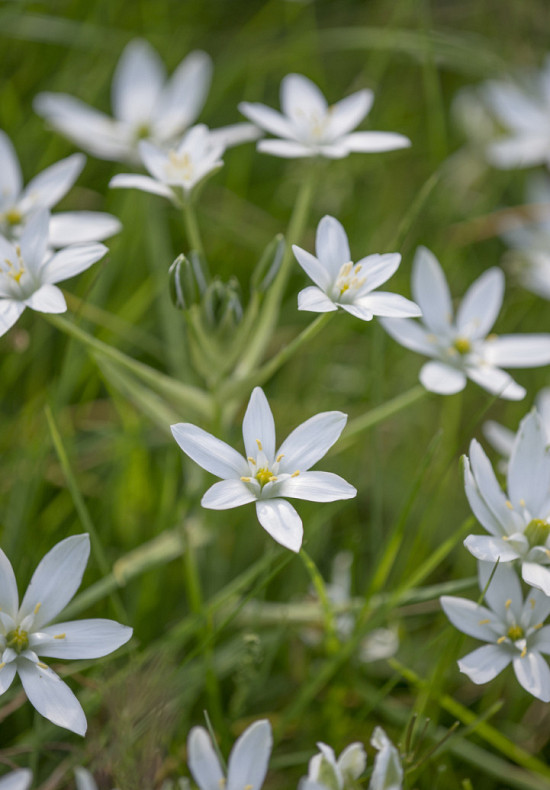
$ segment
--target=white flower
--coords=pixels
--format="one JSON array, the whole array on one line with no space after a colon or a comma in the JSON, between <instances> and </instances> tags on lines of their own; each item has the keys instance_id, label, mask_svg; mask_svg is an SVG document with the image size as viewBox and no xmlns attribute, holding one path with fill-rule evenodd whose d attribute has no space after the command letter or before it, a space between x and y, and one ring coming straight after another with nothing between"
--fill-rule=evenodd
<instances>
[{"instance_id":1,"label":"white flower","mask_svg":"<svg viewBox=\"0 0 550 790\"><path fill-rule=\"evenodd\" d=\"M502 491L488 459L478 442L473 439L470 445L470 457L464 457L464 476L466 495L476 518L491 536L469 535L463 543L477 559L494 563L498 560L503 563L519 560L523 579L529 585L540 589L550 597L550 485L550 448L547 444L547 435L537 412L533 411L523 419L516 437L508 465L507 492Z\"/></svg>"},{"instance_id":2,"label":"white flower","mask_svg":"<svg viewBox=\"0 0 550 790\"><path fill-rule=\"evenodd\" d=\"M46 256L49 233L49 212L45 209L41 209L30 218L24 229L18 243L13 243L0 236L0 336L7 332L17 320L26 307L45 313L61 313L67 310L65 299L61 291L55 284L82 272L105 255L107 249L103 244L95 243L69 246L50 257Z\"/></svg>"},{"instance_id":3,"label":"white flower","mask_svg":"<svg viewBox=\"0 0 550 790\"><path fill-rule=\"evenodd\" d=\"M28 769L20 769L14 771L0 779L0 790L29 790L32 780L32 772Z\"/></svg>"},{"instance_id":4,"label":"white flower","mask_svg":"<svg viewBox=\"0 0 550 790\"><path fill-rule=\"evenodd\" d=\"M525 389L516 383L500 366L516 368L536 367L550 363L550 334L503 335L498 337L489 333L496 319L502 303L504 288L504 276L500 269L492 268L483 273L468 289L454 319L450 292L442 269L434 255L427 248L419 247L413 264L412 285L413 297L422 310L423 324L407 319L382 318L381 323L391 336L405 347L434 358L421 368L420 379L426 389L441 394L451 394L461 391L469 378L491 393L510 400L518 400L524 397Z\"/></svg>"},{"instance_id":5,"label":"white flower","mask_svg":"<svg viewBox=\"0 0 550 790\"><path fill-rule=\"evenodd\" d=\"M85 157L81 154L74 154L50 166L36 176L24 188L18 158L9 137L0 129L0 234L11 240L18 239L29 218L41 208L50 209L60 201L73 185L85 164ZM49 246L54 247L62 247L74 243L84 243L103 240L118 232L122 228L119 220L110 214L99 212L77 211L75 212L62 212L50 217L49 236Z\"/></svg>"},{"instance_id":6,"label":"white flower","mask_svg":"<svg viewBox=\"0 0 550 790\"><path fill-rule=\"evenodd\" d=\"M381 727L376 727L371 738L371 744L379 751L374 761L374 766L369 785L369 790L401 790L403 779L403 770L399 752L389 739L384 731Z\"/></svg>"},{"instance_id":7,"label":"white flower","mask_svg":"<svg viewBox=\"0 0 550 790\"><path fill-rule=\"evenodd\" d=\"M212 64L209 55L200 51L191 52L180 64L167 82L164 67L156 51L145 40L133 39L124 49L113 78L112 93L114 119L90 107L74 97L60 93L41 93L35 98L34 109L55 128L77 144L99 158L133 163L138 162L137 147L139 140L145 139L162 146L168 145L196 120L204 104L211 80ZM229 146L257 138L257 131L249 124L236 124L215 131L220 143Z\"/></svg>"},{"instance_id":8,"label":"white flower","mask_svg":"<svg viewBox=\"0 0 550 790\"><path fill-rule=\"evenodd\" d=\"M113 177L108 185L112 188L134 188L166 197L176 204L181 203L182 197L188 195L194 187L209 174L219 169L223 164L224 147L212 137L208 127L202 124L192 127L175 147L168 151L162 149L147 141L140 141L139 151L145 166L152 177L136 174L120 174ZM182 195L177 193L181 190Z\"/></svg>"},{"instance_id":9,"label":"white flower","mask_svg":"<svg viewBox=\"0 0 550 790\"><path fill-rule=\"evenodd\" d=\"M540 164L550 165L550 57L548 57L542 70L527 77L522 83L491 81L483 87L482 94L489 108L509 133L509 136L494 141L487 147L487 156L490 163L496 167L504 169L519 167L529 167Z\"/></svg>"},{"instance_id":10,"label":"white flower","mask_svg":"<svg viewBox=\"0 0 550 790\"><path fill-rule=\"evenodd\" d=\"M347 790L352 787L356 787L356 781L364 771L366 767L367 757L363 745L358 742L350 744L337 759L332 748L320 741L317 745L321 752L310 759L308 769L308 776L300 781L299 790Z\"/></svg>"},{"instance_id":11,"label":"white flower","mask_svg":"<svg viewBox=\"0 0 550 790\"><path fill-rule=\"evenodd\" d=\"M92 619L46 625L55 619L72 598L80 585L90 550L89 535L83 534L70 537L60 542L44 556L35 571L20 606L15 576L11 564L0 549L0 695L7 690L18 672L29 701L40 714L55 724L81 735L85 735L87 724L83 710L74 694L55 672L40 660L39 656L57 659L90 659L107 655L128 641L132 634L132 629L110 620Z\"/></svg>"},{"instance_id":12,"label":"white flower","mask_svg":"<svg viewBox=\"0 0 550 790\"><path fill-rule=\"evenodd\" d=\"M490 420L483 423L483 432L486 438L503 458L506 462L511 455L516 437L516 433L502 425L494 421ZM545 387L537 395L535 399L535 405L541 421L541 425L546 438L547 444L550 444L550 387ZM498 468L506 473L507 465L506 463Z\"/></svg>"},{"instance_id":13,"label":"white flower","mask_svg":"<svg viewBox=\"0 0 550 790\"><path fill-rule=\"evenodd\" d=\"M398 253L368 255L355 264L351 260L347 235L341 223L331 216L324 216L318 225L316 237L316 257L294 244L292 248L296 258L306 273L317 284L301 291L298 296L298 309L316 312L334 311L340 307L358 318L368 321L375 315L397 317L421 316L421 310L417 305L400 295L385 292L371 293L394 274L402 258Z\"/></svg>"},{"instance_id":14,"label":"white flower","mask_svg":"<svg viewBox=\"0 0 550 790\"><path fill-rule=\"evenodd\" d=\"M257 386L253 391L243 420L243 437L247 457L245 458L228 445L195 425L182 423L171 426L173 436L183 451L203 468L222 479L208 489L201 501L203 507L218 510L228 509L252 502L256 502L256 512L261 525L277 542L294 551L299 551L302 541L303 529L302 522L294 507L286 501L287 497L320 502L326 502L355 497L357 490L336 474L326 472L308 471L338 439L347 421L347 415L337 411L319 413L296 428L277 450L273 415L262 389Z\"/></svg>"},{"instance_id":15,"label":"white flower","mask_svg":"<svg viewBox=\"0 0 550 790\"><path fill-rule=\"evenodd\" d=\"M236 741L230 754L226 778L207 731L202 727L194 727L190 732L188 739L188 764L194 779L201 790L246 790L260 790L265 778L272 746L271 724L266 720L260 720L253 723Z\"/></svg>"},{"instance_id":16,"label":"white flower","mask_svg":"<svg viewBox=\"0 0 550 790\"><path fill-rule=\"evenodd\" d=\"M486 607L465 598L446 596L441 597L441 605L452 624L462 632L488 643L468 654L458 662L460 671L466 674L476 684L486 683L494 678L512 662L518 681L530 694L546 702L550 701L550 669L540 653L550 653L550 626L543 626L543 622L550 612L550 599L538 590L530 589L524 601L519 580L511 565L499 564L485 594ZM494 567L493 563L479 562L479 588L484 591Z\"/></svg>"},{"instance_id":17,"label":"white flower","mask_svg":"<svg viewBox=\"0 0 550 790\"><path fill-rule=\"evenodd\" d=\"M240 111L252 122L281 139L263 140L258 143L258 150L281 157L290 158L321 156L332 158L342 158L353 152L378 152L398 149L410 146L410 140L401 134L385 132L351 132L360 123L370 110L374 97L370 90L361 90L329 107L325 98L316 85L306 77L298 74L289 74L282 80L280 95L282 113L260 103L243 102L239 106Z\"/></svg>"}]
</instances>

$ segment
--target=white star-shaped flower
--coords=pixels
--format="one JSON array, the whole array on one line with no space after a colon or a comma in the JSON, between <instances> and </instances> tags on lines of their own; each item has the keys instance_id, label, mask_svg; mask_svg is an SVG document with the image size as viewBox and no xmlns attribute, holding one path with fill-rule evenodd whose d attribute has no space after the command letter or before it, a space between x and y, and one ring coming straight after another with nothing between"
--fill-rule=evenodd
<instances>
[{"instance_id":1,"label":"white star-shaped flower","mask_svg":"<svg viewBox=\"0 0 550 790\"><path fill-rule=\"evenodd\" d=\"M396 272L402 257L397 253L369 255L354 264L351 259L347 234L339 221L332 216L324 216L319 223L316 236L316 257L296 245L292 247L295 257L306 273L317 284L301 291L298 295L298 309L316 312L334 311L340 307L358 318L368 321L375 315L397 317L421 316L421 310L415 303L397 294L385 292L373 293L374 289L389 279Z\"/></svg>"},{"instance_id":2,"label":"white star-shaped flower","mask_svg":"<svg viewBox=\"0 0 550 790\"><path fill-rule=\"evenodd\" d=\"M426 389L441 394L451 394L461 391L469 378L492 394L511 400L523 399L526 391L511 378L501 367L523 368L536 367L550 363L550 334L489 335L501 307L504 290L504 275L500 269L492 268L483 273L468 289L454 319L450 292L442 269L434 255L427 248L419 247L413 264L412 285L413 297L422 310L422 323L409 319L382 318L381 323L388 333L403 346L433 358L421 368L420 380Z\"/></svg>"},{"instance_id":3,"label":"white star-shaped flower","mask_svg":"<svg viewBox=\"0 0 550 790\"><path fill-rule=\"evenodd\" d=\"M488 643L465 656L458 663L460 671L464 673L476 684L489 682L511 663L519 683L532 695L546 702L550 701L550 670L541 653L550 654L550 626L542 625L550 612L550 599L538 590L529 589L524 600L519 580L511 565L499 564L485 593L486 606L460 597L444 596L440 599L443 610L453 625L462 632ZM479 582L481 591L485 589L494 567L491 562L479 562Z\"/></svg>"},{"instance_id":4,"label":"white star-shaped flower","mask_svg":"<svg viewBox=\"0 0 550 790\"><path fill-rule=\"evenodd\" d=\"M135 188L165 197L177 205L201 181L208 175L219 169L223 164L224 147L212 137L207 126L200 124L189 129L180 142L171 150L164 150L147 141L140 141L139 151L145 166L151 176L135 174L120 174L113 177L108 185L112 188Z\"/></svg>"},{"instance_id":5,"label":"white star-shaped flower","mask_svg":"<svg viewBox=\"0 0 550 790\"><path fill-rule=\"evenodd\" d=\"M49 236L50 215L46 209L41 209L30 218L24 229L18 243L13 243L0 236L0 336L8 331L17 320L26 307L45 313L62 313L68 309L62 291L54 284L65 280L85 270L105 255L107 248L101 243L71 245L48 257L47 252Z\"/></svg>"},{"instance_id":6,"label":"white star-shaped flower","mask_svg":"<svg viewBox=\"0 0 550 790\"><path fill-rule=\"evenodd\" d=\"M330 106L317 86L306 77L298 74L289 74L282 80L280 95L282 113L260 103L243 102L239 106L240 111L257 126L281 139L260 140L257 147L259 151L285 158L296 158L318 156L333 158L342 158L353 152L367 153L394 150L410 146L410 140L401 134L386 132L364 131L352 132L370 110L375 95L369 90L361 90Z\"/></svg>"},{"instance_id":7,"label":"white star-shaped flower","mask_svg":"<svg viewBox=\"0 0 550 790\"><path fill-rule=\"evenodd\" d=\"M110 620L98 619L64 622L48 626L60 613L73 597L80 585L90 552L89 535L83 534L70 537L60 542L44 556L35 571L21 604L12 567L5 554L0 550L0 695L7 690L18 672L29 701L40 714L55 724L81 735L85 734L87 726L85 715L75 695L54 671L40 660L38 656L59 659L93 659L109 654L128 641L132 635L132 629Z\"/></svg>"},{"instance_id":8,"label":"white star-shaped flower","mask_svg":"<svg viewBox=\"0 0 550 790\"><path fill-rule=\"evenodd\" d=\"M183 451L202 468L223 479L208 489L201 501L203 507L218 510L223 510L254 502L260 524L277 542L293 551L299 551L302 542L303 526L299 515L286 498L294 498L320 502L327 502L355 497L356 489L336 474L309 470L338 439L347 421L347 415L337 411L319 413L296 428L277 450L273 415L261 387L253 389L243 422L243 436L246 453L246 458L228 445L195 425L182 423L171 426L173 436Z\"/></svg>"},{"instance_id":9,"label":"white star-shaped flower","mask_svg":"<svg viewBox=\"0 0 550 790\"><path fill-rule=\"evenodd\" d=\"M60 201L73 185L85 164L85 157L81 154L74 154L50 166L36 176L24 187L19 161L10 139L4 132L0 130L0 234L11 240L18 239L30 217L38 210L42 208L50 209ZM50 217L49 236L49 246L54 248L63 247L73 243L84 243L103 240L120 231L121 223L117 218L107 213L87 211L58 212Z\"/></svg>"},{"instance_id":10,"label":"white star-shaped flower","mask_svg":"<svg viewBox=\"0 0 550 790\"><path fill-rule=\"evenodd\" d=\"M32 780L32 772L28 769L19 769L12 772L0 779L0 790L29 790Z\"/></svg>"},{"instance_id":11,"label":"white star-shaped flower","mask_svg":"<svg viewBox=\"0 0 550 790\"><path fill-rule=\"evenodd\" d=\"M191 773L200 790L252 790L261 790L266 775L272 747L271 725L268 720L258 720L248 727L235 743L229 757L226 778L208 732L202 727L193 727L188 738L188 762Z\"/></svg>"},{"instance_id":12,"label":"white star-shaped flower","mask_svg":"<svg viewBox=\"0 0 550 790\"><path fill-rule=\"evenodd\" d=\"M63 93L41 93L35 98L34 107L37 113L45 118L52 126L91 154L103 159L135 163L139 162L138 142L144 139L163 147L172 144L196 119L203 107L210 84L212 72L211 59L205 52L193 51L180 64L167 82L164 66L158 54L145 40L133 39L124 49L114 75L112 89L113 118L94 109L78 99ZM235 124L215 131L220 143L226 146L257 139L257 130L251 124Z\"/></svg>"},{"instance_id":13,"label":"white star-shaped flower","mask_svg":"<svg viewBox=\"0 0 550 790\"><path fill-rule=\"evenodd\" d=\"M474 515L491 536L469 535L463 544L479 560L504 563L519 560L524 581L531 586L541 589L546 595L550 596L550 495L550 450L545 429L537 412L533 411L523 419L516 437L508 465L507 480L507 492L502 490L486 455L477 441L472 439L469 457L464 457L464 478L466 494Z\"/></svg>"},{"instance_id":14,"label":"white star-shaped flower","mask_svg":"<svg viewBox=\"0 0 550 790\"><path fill-rule=\"evenodd\" d=\"M308 776L300 781L299 790L348 790L348 788L355 787L357 781L366 768L367 757L363 745L358 742L350 744L337 759L333 748L320 741L317 745L321 752L310 759L308 767Z\"/></svg>"}]
</instances>

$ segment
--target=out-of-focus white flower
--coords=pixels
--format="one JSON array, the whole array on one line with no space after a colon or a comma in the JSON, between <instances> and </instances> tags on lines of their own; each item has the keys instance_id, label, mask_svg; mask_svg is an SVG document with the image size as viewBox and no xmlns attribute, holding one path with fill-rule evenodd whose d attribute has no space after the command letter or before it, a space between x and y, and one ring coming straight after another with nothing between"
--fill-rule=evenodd
<instances>
[{"instance_id":1,"label":"out-of-focus white flower","mask_svg":"<svg viewBox=\"0 0 550 790\"><path fill-rule=\"evenodd\" d=\"M41 715L58 725L81 735L85 734L87 727L85 715L75 695L54 671L40 660L38 656L59 659L85 659L96 658L109 654L128 641L132 635L132 629L110 620L92 619L46 625L56 618L72 598L80 585L90 550L89 535L83 534L70 537L60 542L44 556L35 571L20 606L14 571L6 555L0 549L0 695L7 690L18 672L29 701Z\"/></svg>"},{"instance_id":2,"label":"out-of-focus white flower","mask_svg":"<svg viewBox=\"0 0 550 790\"><path fill-rule=\"evenodd\" d=\"M339 221L332 216L324 216L318 225L316 237L316 257L296 245L292 247L295 257L306 273L317 284L301 291L298 296L298 309L316 312L334 311L340 307L358 318L368 321L375 315L397 317L421 316L421 310L416 304L400 295L386 292L372 292L394 274L400 264L401 256L397 253L368 255L355 264L351 260L347 234Z\"/></svg>"},{"instance_id":3,"label":"out-of-focus white flower","mask_svg":"<svg viewBox=\"0 0 550 790\"><path fill-rule=\"evenodd\" d=\"M143 162L152 177L136 174L120 174L113 177L108 185L112 188L135 188L165 197L179 205L183 198L190 193L193 188L206 177L219 169L223 164L224 147L213 139L208 127L201 124L191 128L173 149L166 151L147 141L139 142L139 151Z\"/></svg>"},{"instance_id":4,"label":"out-of-focus white flower","mask_svg":"<svg viewBox=\"0 0 550 790\"><path fill-rule=\"evenodd\" d=\"M190 732L188 739L188 765L194 779L201 790L242 790L246 787L250 790L261 790L266 775L272 747L271 725L268 720L260 720L253 723L236 741L229 757L226 778L209 734L203 727L194 727Z\"/></svg>"},{"instance_id":5,"label":"out-of-focus white flower","mask_svg":"<svg viewBox=\"0 0 550 790\"><path fill-rule=\"evenodd\" d=\"M29 790L32 780L32 772L28 769L20 769L14 771L0 779L0 790Z\"/></svg>"},{"instance_id":6,"label":"out-of-focus white flower","mask_svg":"<svg viewBox=\"0 0 550 790\"><path fill-rule=\"evenodd\" d=\"M202 51L193 51L180 64L167 82L164 66L157 53L146 40L134 39L125 47L117 66L112 83L112 103L114 119L71 96L61 93L41 93L35 98L34 107L52 126L84 149L102 159L135 163L139 161L138 142L144 139L161 146L171 145L196 119L203 107L211 81L212 65L210 57ZM219 144L229 146L257 138L257 130L249 124L236 124L215 131Z\"/></svg>"},{"instance_id":7,"label":"out-of-focus white flower","mask_svg":"<svg viewBox=\"0 0 550 790\"><path fill-rule=\"evenodd\" d=\"M504 169L529 167L540 164L550 165L550 57L547 58L541 72L529 75L521 82L489 81L482 89L482 97L501 125L505 128L509 135L491 142L487 148L487 156L490 163L496 167Z\"/></svg>"},{"instance_id":8,"label":"out-of-focus white flower","mask_svg":"<svg viewBox=\"0 0 550 790\"><path fill-rule=\"evenodd\" d=\"M45 209L41 209L30 218L24 229L18 243L13 243L0 236L0 336L8 331L17 320L26 307L45 313L62 313L68 309L62 291L54 284L65 280L85 270L105 255L107 248L99 243L74 245L65 248L48 257L47 250L49 235L49 212Z\"/></svg>"},{"instance_id":9,"label":"out-of-focus white flower","mask_svg":"<svg viewBox=\"0 0 550 790\"><path fill-rule=\"evenodd\" d=\"M369 785L369 790L401 790L403 779L403 769L400 756L397 749L388 738L384 730L380 727L376 727L371 738L371 743L378 751L374 761L374 766Z\"/></svg>"},{"instance_id":10,"label":"out-of-focus white flower","mask_svg":"<svg viewBox=\"0 0 550 790\"><path fill-rule=\"evenodd\" d=\"M361 90L330 106L317 86L306 77L298 74L289 74L282 80L280 95L282 113L260 103L241 102L239 110L256 125L280 139L261 140L258 144L258 150L280 157L293 158L320 156L331 158L342 158L353 152L380 152L408 147L411 143L408 138L398 133L366 131L352 132L368 113L373 103L374 96L371 90Z\"/></svg>"},{"instance_id":11,"label":"out-of-focus white flower","mask_svg":"<svg viewBox=\"0 0 550 790\"><path fill-rule=\"evenodd\" d=\"M332 748L320 741L317 745L320 751L309 760L308 775L300 781L299 790L345 790L356 786L356 782L366 768L367 757L363 745L358 742L350 744L337 759Z\"/></svg>"},{"instance_id":12,"label":"out-of-focus white flower","mask_svg":"<svg viewBox=\"0 0 550 790\"><path fill-rule=\"evenodd\" d=\"M422 310L422 323L407 319L382 318L381 323L391 336L405 347L434 358L421 369L420 380L426 389L441 394L451 394L461 391L469 378L492 394L511 400L520 400L527 392L511 378L501 367L523 368L536 367L550 363L550 334L494 335L489 333L499 313L504 293L504 274L496 267L485 271L468 289L454 319L450 292L442 269L432 252L420 246L413 263L412 286L413 297Z\"/></svg>"},{"instance_id":13,"label":"out-of-focus white flower","mask_svg":"<svg viewBox=\"0 0 550 790\"><path fill-rule=\"evenodd\" d=\"M529 589L524 602L520 582L511 565L499 564L485 593L486 607L465 598L446 596L441 597L441 605L452 624L462 632L488 643L459 660L459 667L476 685L490 681L512 662L518 682L532 695L546 702L550 701L550 670L541 653L550 654L550 627L542 624L550 612L550 599L539 590ZM495 565L487 562L479 562L479 588L484 591Z\"/></svg>"},{"instance_id":14,"label":"out-of-focus white flower","mask_svg":"<svg viewBox=\"0 0 550 790\"><path fill-rule=\"evenodd\" d=\"M273 416L265 395L260 387L253 389L243 422L243 436L247 458L241 455L228 445L195 425L182 423L171 426L172 434L182 450L202 468L223 479L208 489L201 501L203 507L218 510L223 510L254 502L260 524L277 542L293 551L299 551L302 542L303 526L299 515L285 498L294 498L320 502L327 502L354 497L357 490L336 474L309 470L338 439L347 421L347 415L337 411L319 413L296 428L277 450Z\"/></svg>"},{"instance_id":15,"label":"out-of-focus white flower","mask_svg":"<svg viewBox=\"0 0 550 790\"><path fill-rule=\"evenodd\" d=\"M0 130L0 234L11 240L19 239L23 229L31 216L42 208L50 209L60 201L73 185L85 165L85 157L81 154L74 154L50 166L36 176L24 188L20 165L14 148L9 138L4 132ZM62 212L50 217L49 234L49 246L56 248L66 246L73 243L84 243L103 240L120 231L121 223L117 218L107 213L86 211Z\"/></svg>"},{"instance_id":16,"label":"out-of-focus white flower","mask_svg":"<svg viewBox=\"0 0 550 790\"><path fill-rule=\"evenodd\" d=\"M529 585L541 590L550 597L550 485L550 450L545 429L537 412L532 410L521 422L508 464L507 493L502 490L487 457L476 439L471 441L469 458L464 456L464 479L467 498L476 518L490 534L489 536L469 535L463 544L478 560L504 563L520 560L522 578Z\"/></svg>"},{"instance_id":17,"label":"out-of-focus white flower","mask_svg":"<svg viewBox=\"0 0 550 790\"><path fill-rule=\"evenodd\" d=\"M512 452L516 437L516 433L497 422L492 421L486 421L483 425L483 432L486 438L503 458L504 462L508 460ZM550 444L550 388L542 388L535 398L535 405L541 420L541 425L546 437L547 444ZM502 465L502 471L506 472L507 464Z\"/></svg>"}]
</instances>

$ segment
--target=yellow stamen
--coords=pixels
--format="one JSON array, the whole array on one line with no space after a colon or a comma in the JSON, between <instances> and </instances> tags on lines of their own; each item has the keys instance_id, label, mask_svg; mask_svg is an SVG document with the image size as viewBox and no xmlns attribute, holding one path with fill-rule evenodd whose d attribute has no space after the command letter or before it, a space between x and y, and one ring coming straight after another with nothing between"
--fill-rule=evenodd
<instances>
[{"instance_id":1,"label":"yellow stamen","mask_svg":"<svg viewBox=\"0 0 550 790\"><path fill-rule=\"evenodd\" d=\"M533 625L533 630L538 630L543 627L544 624L543 623L539 623L534 626Z\"/></svg>"},{"instance_id":2,"label":"yellow stamen","mask_svg":"<svg viewBox=\"0 0 550 790\"><path fill-rule=\"evenodd\" d=\"M34 609L33 614L36 615L40 609L42 604L41 603L37 603Z\"/></svg>"},{"instance_id":3,"label":"yellow stamen","mask_svg":"<svg viewBox=\"0 0 550 790\"><path fill-rule=\"evenodd\" d=\"M536 604L536 603L535 599L531 598L530 597L529 601L532 609L534 609Z\"/></svg>"},{"instance_id":4,"label":"yellow stamen","mask_svg":"<svg viewBox=\"0 0 550 790\"><path fill-rule=\"evenodd\" d=\"M487 624L490 623L490 619L489 618L485 618L487 619L480 620L478 624L481 625Z\"/></svg>"},{"instance_id":5,"label":"yellow stamen","mask_svg":"<svg viewBox=\"0 0 550 790\"><path fill-rule=\"evenodd\" d=\"M299 476L300 472L301 471L297 470L295 472L291 474L292 479L293 478Z\"/></svg>"},{"instance_id":6,"label":"yellow stamen","mask_svg":"<svg viewBox=\"0 0 550 790\"><path fill-rule=\"evenodd\" d=\"M2 662L1 664L0 662L0 670L3 669L4 666L6 666L6 662Z\"/></svg>"},{"instance_id":7,"label":"yellow stamen","mask_svg":"<svg viewBox=\"0 0 550 790\"><path fill-rule=\"evenodd\" d=\"M520 655L521 658L524 658L526 656L527 652L527 648L525 645Z\"/></svg>"},{"instance_id":8,"label":"yellow stamen","mask_svg":"<svg viewBox=\"0 0 550 790\"><path fill-rule=\"evenodd\" d=\"M524 499L523 498L519 500L519 504L523 507L525 507L526 503Z\"/></svg>"},{"instance_id":9,"label":"yellow stamen","mask_svg":"<svg viewBox=\"0 0 550 790\"><path fill-rule=\"evenodd\" d=\"M511 599L507 599L507 601L505 603L505 608L508 609L510 608L512 602Z\"/></svg>"},{"instance_id":10,"label":"yellow stamen","mask_svg":"<svg viewBox=\"0 0 550 790\"><path fill-rule=\"evenodd\" d=\"M48 669L48 666L42 662L37 662L37 666L38 666L43 669Z\"/></svg>"},{"instance_id":11,"label":"yellow stamen","mask_svg":"<svg viewBox=\"0 0 550 790\"><path fill-rule=\"evenodd\" d=\"M256 439L256 441L259 451L262 451L263 449L262 442L258 439Z\"/></svg>"},{"instance_id":12,"label":"yellow stamen","mask_svg":"<svg viewBox=\"0 0 550 790\"><path fill-rule=\"evenodd\" d=\"M256 465L256 460L253 458L249 456L248 458L247 456L247 460L254 465Z\"/></svg>"},{"instance_id":13,"label":"yellow stamen","mask_svg":"<svg viewBox=\"0 0 550 790\"><path fill-rule=\"evenodd\" d=\"M506 500L506 506L508 509L513 510L513 505L510 500Z\"/></svg>"},{"instance_id":14,"label":"yellow stamen","mask_svg":"<svg viewBox=\"0 0 550 790\"><path fill-rule=\"evenodd\" d=\"M60 633L62 634L54 635L54 639L65 639L66 637L66 633Z\"/></svg>"},{"instance_id":15,"label":"yellow stamen","mask_svg":"<svg viewBox=\"0 0 550 790\"><path fill-rule=\"evenodd\" d=\"M497 640L497 644L501 644L506 641L507 641L508 637L506 636L502 636Z\"/></svg>"},{"instance_id":16,"label":"yellow stamen","mask_svg":"<svg viewBox=\"0 0 550 790\"><path fill-rule=\"evenodd\" d=\"M276 462L279 463L282 459L284 456L284 454L279 454L276 458Z\"/></svg>"},{"instance_id":17,"label":"yellow stamen","mask_svg":"<svg viewBox=\"0 0 550 790\"><path fill-rule=\"evenodd\" d=\"M240 478L240 480L246 483L250 483L251 481L251 477L246 477L244 476Z\"/></svg>"},{"instance_id":18,"label":"yellow stamen","mask_svg":"<svg viewBox=\"0 0 550 790\"><path fill-rule=\"evenodd\" d=\"M258 481L262 487L268 483L273 482L277 480L276 476L272 473L270 469L265 466L257 471L255 477Z\"/></svg>"}]
</instances>

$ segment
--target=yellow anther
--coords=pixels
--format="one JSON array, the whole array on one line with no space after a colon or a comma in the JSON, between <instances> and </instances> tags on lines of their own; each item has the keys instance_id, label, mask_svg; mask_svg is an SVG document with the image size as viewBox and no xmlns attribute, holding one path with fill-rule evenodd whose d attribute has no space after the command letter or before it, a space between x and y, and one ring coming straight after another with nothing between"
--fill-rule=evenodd
<instances>
[{"instance_id":1,"label":"yellow anther","mask_svg":"<svg viewBox=\"0 0 550 790\"><path fill-rule=\"evenodd\" d=\"M533 625L533 630L538 630L542 628L544 624L543 623L539 623L534 626Z\"/></svg>"},{"instance_id":2,"label":"yellow anther","mask_svg":"<svg viewBox=\"0 0 550 790\"><path fill-rule=\"evenodd\" d=\"M48 666L42 662L37 662L37 666L43 669L48 669Z\"/></svg>"},{"instance_id":3,"label":"yellow anther","mask_svg":"<svg viewBox=\"0 0 550 790\"><path fill-rule=\"evenodd\" d=\"M54 639L65 639L66 637L66 633L60 633L62 634L54 635Z\"/></svg>"},{"instance_id":4,"label":"yellow anther","mask_svg":"<svg viewBox=\"0 0 550 790\"><path fill-rule=\"evenodd\" d=\"M497 644L501 644L506 641L507 641L508 637L506 636L502 636L497 640Z\"/></svg>"},{"instance_id":5,"label":"yellow anther","mask_svg":"<svg viewBox=\"0 0 550 790\"><path fill-rule=\"evenodd\" d=\"M34 609L33 614L36 615L40 609L42 604L41 603L37 603Z\"/></svg>"},{"instance_id":6,"label":"yellow anther","mask_svg":"<svg viewBox=\"0 0 550 790\"><path fill-rule=\"evenodd\" d=\"M258 481L262 487L268 483L273 482L277 480L276 476L272 473L270 469L266 467L263 467L258 470L255 477Z\"/></svg>"},{"instance_id":7,"label":"yellow anther","mask_svg":"<svg viewBox=\"0 0 550 790\"><path fill-rule=\"evenodd\" d=\"M527 648L525 645L520 655L521 658L524 658L526 656L527 652Z\"/></svg>"},{"instance_id":8,"label":"yellow anther","mask_svg":"<svg viewBox=\"0 0 550 790\"><path fill-rule=\"evenodd\" d=\"M6 662L2 662L1 664L0 662L0 670L3 669L3 668L6 664Z\"/></svg>"},{"instance_id":9,"label":"yellow anther","mask_svg":"<svg viewBox=\"0 0 550 790\"><path fill-rule=\"evenodd\" d=\"M256 465L256 460L253 458L249 456L248 458L247 456L247 460L254 465Z\"/></svg>"},{"instance_id":10,"label":"yellow anther","mask_svg":"<svg viewBox=\"0 0 550 790\"><path fill-rule=\"evenodd\" d=\"M293 478L299 476L300 472L301 471L297 470L291 474L292 479Z\"/></svg>"},{"instance_id":11,"label":"yellow anther","mask_svg":"<svg viewBox=\"0 0 550 790\"><path fill-rule=\"evenodd\" d=\"M484 625L490 623L490 619L489 618L485 618L487 619L480 620L478 624L480 625Z\"/></svg>"},{"instance_id":12,"label":"yellow anther","mask_svg":"<svg viewBox=\"0 0 550 790\"><path fill-rule=\"evenodd\" d=\"M284 454L279 454L276 458L276 462L279 463L282 459L284 456Z\"/></svg>"},{"instance_id":13,"label":"yellow anther","mask_svg":"<svg viewBox=\"0 0 550 790\"><path fill-rule=\"evenodd\" d=\"M498 335L495 333L490 333L490 334L486 336L485 340L491 342L492 342L497 339Z\"/></svg>"},{"instance_id":14,"label":"yellow anther","mask_svg":"<svg viewBox=\"0 0 550 790\"><path fill-rule=\"evenodd\" d=\"M529 601L532 609L534 609L536 604L536 603L535 599L531 598L530 597Z\"/></svg>"},{"instance_id":15,"label":"yellow anther","mask_svg":"<svg viewBox=\"0 0 550 790\"><path fill-rule=\"evenodd\" d=\"M222 789L225 788L226 784L226 779L223 777L218 780L218 785L219 783L220 790L224 790Z\"/></svg>"},{"instance_id":16,"label":"yellow anther","mask_svg":"<svg viewBox=\"0 0 550 790\"><path fill-rule=\"evenodd\" d=\"M507 599L507 601L505 603L505 608L508 609L510 608L512 601L511 599Z\"/></svg>"},{"instance_id":17,"label":"yellow anther","mask_svg":"<svg viewBox=\"0 0 550 790\"><path fill-rule=\"evenodd\" d=\"M263 449L262 442L258 439L256 439L256 441L259 451L262 451Z\"/></svg>"},{"instance_id":18,"label":"yellow anther","mask_svg":"<svg viewBox=\"0 0 550 790\"><path fill-rule=\"evenodd\" d=\"M523 507L527 506L526 505L526 503L524 499L523 498L519 500L519 504Z\"/></svg>"},{"instance_id":19,"label":"yellow anther","mask_svg":"<svg viewBox=\"0 0 550 790\"><path fill-rule=\"evenodd\" d=\"M506 500L506 506L508 509L513 510L513 505L510 500Z\"/></svg>"},{"instance_id":20,"label":"yellow anther","mask_svg":"<svg viewBox=\"0 0 550 790\"><path fill-rule=\"evenodd\" d=\"M252 481L251 477L242 476L240 479L242 481L246 483L250 483Z\"/></svg>"}]
</instances>

